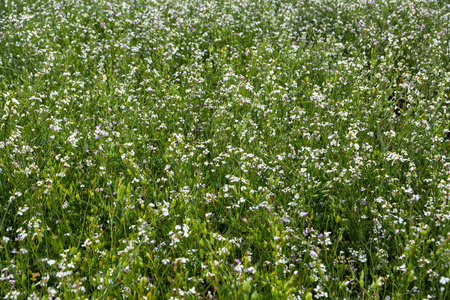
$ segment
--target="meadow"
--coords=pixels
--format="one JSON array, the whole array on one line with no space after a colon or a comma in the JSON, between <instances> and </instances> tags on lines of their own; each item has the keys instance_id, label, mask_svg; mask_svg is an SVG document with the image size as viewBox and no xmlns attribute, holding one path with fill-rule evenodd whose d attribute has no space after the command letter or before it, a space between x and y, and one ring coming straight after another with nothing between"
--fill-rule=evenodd
<instances>
[{"instance_id":1,"label":"meadow","mask_svg":"<svg viewBox=\"0 0 450 300\"><path fill-rule=\"evenodd\" d=\"M323 0L0 0L0 298L8 299L450 299L450 6L445 0Z\"/></svg>"}]
</instances>

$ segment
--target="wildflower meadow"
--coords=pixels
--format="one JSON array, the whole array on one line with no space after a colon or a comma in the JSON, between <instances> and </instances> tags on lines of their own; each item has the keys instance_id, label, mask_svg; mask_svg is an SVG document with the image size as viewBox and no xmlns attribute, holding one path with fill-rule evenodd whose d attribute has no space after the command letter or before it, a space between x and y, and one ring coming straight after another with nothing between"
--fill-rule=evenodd
<instances>
[{"instance_id":1,"label":"wildflower meadow","mask_svg":"<svg viewBox=\"0 0 450 300\"><path fill-rule=\"evenodd\" d=\"M450 4L443 0L0 0L0 299L450 299Z\"/></svg>"}]
</instances>

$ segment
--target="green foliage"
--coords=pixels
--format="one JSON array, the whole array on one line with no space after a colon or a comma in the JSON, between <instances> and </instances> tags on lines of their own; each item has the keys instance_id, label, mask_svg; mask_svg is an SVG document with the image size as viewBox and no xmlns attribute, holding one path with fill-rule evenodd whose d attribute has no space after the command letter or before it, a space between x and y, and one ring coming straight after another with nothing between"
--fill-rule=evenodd
<instances>
[{"instance_id":1,"label":"green foliage","mask_svg":"<svg viewBox=\"0 0 450 300\"><path fill-rule=\"evenodd\" d=\"M5 299L122 299L322 299L400 299L449 298L450 267L449 208L450 182L450 136L449 7L445 1L364 1L342 0L312 1L205 1L96 1L13 1L0 1L0 296Z\"/></svg>"}]
</instances>

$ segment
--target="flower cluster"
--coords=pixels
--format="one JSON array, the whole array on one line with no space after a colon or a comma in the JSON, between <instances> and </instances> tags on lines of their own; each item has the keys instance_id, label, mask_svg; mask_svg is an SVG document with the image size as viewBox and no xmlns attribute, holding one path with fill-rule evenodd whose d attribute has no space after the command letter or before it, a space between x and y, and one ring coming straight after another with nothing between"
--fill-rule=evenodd
<instances>
[{"instance_id":1,"label":"flower cluster","mask_svg":"<svg viewBox=\"0 0 450 300\"><path fill-rule=\"evenodd\" d=\"M450 6L444 1L327 0L323 1L247 0L37 1L6 0L0 10L0 297L7 299L135 298L148 299L226 299L238 296L244 299L351 299L450 298L450 68Z\"/></svg>"}]
</instances>

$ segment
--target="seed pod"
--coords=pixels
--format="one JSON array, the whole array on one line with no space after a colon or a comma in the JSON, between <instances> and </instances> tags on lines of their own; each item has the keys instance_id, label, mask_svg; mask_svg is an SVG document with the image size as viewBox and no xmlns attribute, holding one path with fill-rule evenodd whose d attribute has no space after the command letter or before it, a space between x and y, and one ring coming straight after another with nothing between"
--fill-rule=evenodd
<instances>
[{"instance_id":1,"label":"seed pod","mask_svg":"<svg viewBox=\"0 0 450 300\"><path fill-rule=\"evenodd\" d=\"M254 291L251 296L251 300L259 300L260 298L259 293L258 295L257 291Z\"/></svg>"},{"instance_id":2,"label":"seed pod","mask_svg":"<svg viewBox=\"0 0 450 300\"><path fill-rule=\"evenodd\" d=\"M246 280L248 281L245 281L242 287L243 291L247 294L249 294L251 290L251 287L250 280Z\"/></svg>"},{"instance_id":3,"label":"seed pod","mask_svg":"<svg viewBox=\"0 0 450 300\"><path fill-rule=\"evenodd\" d=\"M139 284L139 287L141 291L142 293L144 289L148 282L148 278L146 276L142 276L144 277L141 277Z\"/></svg>"},{"instance_id":4,"label":"seed pod","mask_svg":"<svg viewBox=\"0 0 450 300\"><path fill-rule=\"evenodd\" d=\"M341 220L340 216L338 214L335 218L336 225L337 224L339 224Z\"/></svg>"},{"instance_id":5,"label":"seed pod","mask_svg":"<svg viewBox=\"0 0 450 300\"><path fill-rule=\"evenodd\" d=\"M361 288L364 287L364 271L362 271L360 276L359 283Z\"/></svg>"}]
</instances>

